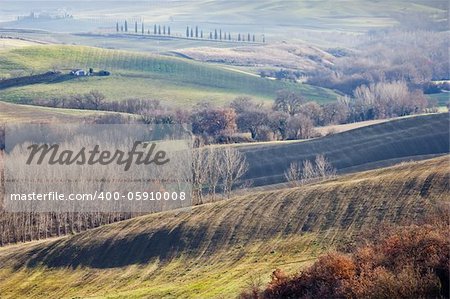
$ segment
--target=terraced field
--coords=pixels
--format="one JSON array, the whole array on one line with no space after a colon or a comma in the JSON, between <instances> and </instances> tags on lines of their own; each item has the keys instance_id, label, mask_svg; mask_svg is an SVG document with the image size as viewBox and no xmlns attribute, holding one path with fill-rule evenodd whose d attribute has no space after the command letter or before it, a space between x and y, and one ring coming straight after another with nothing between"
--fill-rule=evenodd
<instances>
[{"instance_id":1,"label":"terraced field","mask_svg":"<svg viewBox=\"0 0 450 299\"><path fill-rule=\"evenodd\" d=\"M81 297L136 298L188 298L229 298L237 295L257 273L266 273L260 278L264 283L269 281L269 273L280 266L289 271L295 271L313 261L318 254L333 247L365 230L380 227L381 223L404 224L419 221L439 207L442 202L450 203L448 156L424 161L407 163L393 167L354 174L318 184L305 185L299 188L256 193L228 200L196 207L190 210L165 212L141 217L106 226L73 236L0 248L0 292L3 298L19 298L23 297L44 298L48 297L67 298Z\"/></svg>"},{"instance_id":2,"label":"terraced field","mask_svg":"<svg viewBox=\"0 0 450 299\"><path fill-rule=\"evenodd\" d=\"M18 101L28 99L58 97L78 93L85 93L95 89L105 94L108 100L117 100L131 98L161 99L168 104L177 105L184 105L206 100L219 104L227 102L240 95L246 95L265 100L271 100L275 97L278 90L289 89L302 93L306 98L320 102L334 101L337 95L329 90L305 84L298 84L271 80L229 70L219 66L196 62L185 59L87 47L48 45L44 46L20 48L2 52L0 58L0 76L6 77L15 76L19 73L24 74L46 72L53 69L58 69L66 72L74 68L83 68L87 70L91 67L97 70L102 69L110 71L113 75L106 77L85 77L52 84L35 84L26 86L6 88L1 91L0 100L11 101Z\"/></svg>"}]
</instances>

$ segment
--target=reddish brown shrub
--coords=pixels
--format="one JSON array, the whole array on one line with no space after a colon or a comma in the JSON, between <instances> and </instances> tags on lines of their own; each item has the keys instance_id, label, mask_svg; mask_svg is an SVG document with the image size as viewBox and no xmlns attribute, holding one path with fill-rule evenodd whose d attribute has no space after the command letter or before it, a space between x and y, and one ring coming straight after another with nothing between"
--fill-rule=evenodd
<instances>
[{"instance_id":1,"label":"reddish brown shrub","mask_svg":"<svg viewBox=\"0 0 450 299\"><path fill-rule=\"evenodd\" d=\"M280 270L275 271L272 276L272 280L265 291L260 292L256 298L449 298L450 232L447 224L437 225L435 222L433 226L429 225L401 227L387 232L386 235L355 249L352 253L347 254L339 253L329 253L320 257L311 267L295 276L280 275L274 273L284 273Z\"/></svg>"}]
</instances>

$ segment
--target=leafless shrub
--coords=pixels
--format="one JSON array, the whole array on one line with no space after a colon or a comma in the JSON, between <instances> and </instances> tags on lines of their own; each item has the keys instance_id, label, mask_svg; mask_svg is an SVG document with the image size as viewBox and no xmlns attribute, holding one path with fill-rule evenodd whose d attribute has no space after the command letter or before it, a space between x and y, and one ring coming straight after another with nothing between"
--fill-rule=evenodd
<instances>
[{"instance_id":1,"label":"leafless shrub","mask_svg":"<svg viewBox=\"0 0 450 299\"><path fill-rule=\"evenodd\" d=\"M327 179L336 175L336 170L326 158L324 155L320 154L316 156L315 161L315 172L317 176L323 179Z\"/></svg>"},{"instance_id":2,"label":"leafless shrub","mask_svg":"<svg viewBox=\"0 0 450 299\"><path fill-rule=\"evenodd\" d=\"M300 184L302 176L302 170L300 164L297 162L292 162L289 167L287 171L284 174L286 179L292 187L293 186L297 186Z\"/></svg>"},{"instance_id":3,"label":"leafless shrub","mask_svg":"<svg viewBox=\"0 0 450 299\"><path fill-rule=\"evenodd\" d=\"M315 158L314 163L309 160L303 161L301 167L298 162L292 162L289 167L284 174L287 181L293 186L297 186L303 183L306 183L317 180L323 180L331 178L336 175L336 170L323 154L318 154Z\"/></svg>"},{"instance_id":4,"label":"leafless shrub","mask_svg":"<svg viewBox=\"0 0 450 299\"><path fill-rule=\"evenodd\" d=\"M302 182L308 182L316 178L317 177L317 173L315 168L313 164L308 160L304 161L303 160L302 168L302 172L301 179L302 177Z\"/></svg>"}]
</instances>

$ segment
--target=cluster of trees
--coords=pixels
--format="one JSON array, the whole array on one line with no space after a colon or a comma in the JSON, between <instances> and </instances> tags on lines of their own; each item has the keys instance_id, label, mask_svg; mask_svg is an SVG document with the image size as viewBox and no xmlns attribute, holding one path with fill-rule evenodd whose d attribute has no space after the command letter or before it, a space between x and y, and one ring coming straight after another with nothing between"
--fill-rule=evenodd
<instances>
[{"instance_id":1,"label":"cluster of trees","mask_svg":"<svg viewBox=\"0 0 450 299\"><path fill-rule=\"evenodd\" d=\"M77 212L47 212L43 213L25 212L6 212L0 203L0 246L19 242L23 242L76 233L103 225L142 215L142 213L94 212L81 213ZM249 182L243 182L242 178L248 169L248 164L243 155L237 150L229 147L219 148L204 147L193 150L192 158L192 200L195 205L214 200L219 196L229 198L235 189L248 186ZM2 204L4 193L4 180L3 173L1 173L0 195ZM0 156L0 168L2 163Z\"/></svg>"},{"instance_id":2,"label":"cluster of trees","mask_svg":"<svg viewBox=\"0 0 450 299\"><path fill-rule=\"evenodd\" d=\"M300 95L286 90L278 92L274 104L270 106L259 103L247 97L239 97L225 107L216 107L207 102L200 103L190 110L175 108L164 106L157 100L130 99L121 101L107 101L104 95L98 91L47 100L36 100L25 103L54 107L122 112L137 115L137 119L143 123L166 124L192 124L192 130L194 134L201 137L206 143L222 143L246 141L260 141L306 139L319 136L314 127L335 124L340 124L421 113L430 109L434 109L420 90L410 91L405 81L399 81L391 83L384 82L356 87L353 97L342 97L338 101L320 105L316 102L308 101ZM128 122L131 118L122 118L115 116L116 120L122 122ZM241 133L249 133L252 139L246 139Z\"/></svg>"},{"instance_id":3,"label":"cluster of trees","mask_svg":"<svg viewBox=\"0 0 450 299\"><path fill-rule=\"evenodd\" d=\"M141 215L136 213L73 213L49 212L43 213L13 212L7 212L0 207L0 246L19 242L23 242L42 239L76 233L89 229L119 221L128 219ZM0 192L1 196L4 195Z\"/></svg>"},{"instance_id":4,"label":"cluster of trees","mask_svg":"<svg viewBox=\"0 0 450 299\"><path fill-rule=\"evenodd\" d=\"M314 264L300 273L291 276L278 269L271 274L271 282L264 289L259 282L251 284L248 289L240 295L240 299L305 298L448 298L449 290L449 255L450 249L448 225L448 217L443 214L439 224L402 227L385 231L374 239L365 241L366 244L352 249L350 253L346 252L338 252L330 253L320 256Z\"/></svg>"},{"instance_id":5,"label":"cluster of trees","mask_svg":"<svg viewBox=\"0 0 450 299\"><path fill-rule=\"evenodd\" d=\"M318 154L313 162L306 160L302 162L292 162L288 168L285 173L285 177L289 184L293 186L297 186L303 183L307 183L316 180L325 180L334 177L336 174L336 170L323 154Z\"/></svg>"},{"instance_id":6,"label":"cluster of trees","mask_svg":"<svg viewBox=\"0 0 450 299\"><path fill-rule=\"evenodd\" d=\"M244 34L239 33L236 35L234 35L230 32L226 32L221 29L216 29L207 33L202 30L198 26L192 27L187 26L186 29L185 37L188 38L202 39L206 38L212 40L228 41L257 42L266 42L265 36L263 34L260 41L258 41L255 34L248 33ZM172 34L170 26L162 25L158 24L154 24L152 29L148 28L146 29L144 22L138 23L136 20L134 23L134 28L130 30L129 25L127 19L122 23L116 22L115 29L117 33L122 32L128 33L133 32L136 34L143 34L164 35L171 36Z\"/></svg>"},{"instance_id":7,"label":"cluster of trees","mask_svg":"<svg viewBox=\"0 0 450 299\"><path fill-rule=\"evenodd\" d=\"M8 212L4 210L3 203L5 191L4 186L5 182L3 160L4 153L0 150L0 246L12 243L43 239L51 237L75 233L92 228L142 215L144 210L132 213L128 212L60 212L56 211L43 213L29 212ZM197 205L209 201L213 201L219 198L229 198L235 190L249 186L250 182L242 180L248 169L248 164L243 154L233 147L203 146L196 143L192 153L191 166L188 170L186 178L180 183L187 183L192 186L192 204ZM177 172L180 164L176 163L169 173ZM0 125L0 137L4 138L4 127Z\"/></svg>"},{"instance_id":8,"label":"cluster of trees","mask_svg":"<svg viewBox=\"0 0 450 299\"><path fill-rule=\"evenodd\" d=\"M205 200L214 201L219 193L228 198L231 196L233 189L247 187L252 183L247 181L241 181L248 169L248 164L243 154L239 151L231 147L209 147L200 147L195 149L192 156L193 164L192 170L193 174L192 187L193 185L193 195L196 204L203 204Z\"/></svg>"},{"instance_id":9,"label":"cluster of trees","mask_svg":"<svg viewBox=\"0 0 450 299\"><path fill-rule=\"evenodd\" d=\"M279 69L281 70L260 70L259 75L263 78L269 77L274 78L278 80L285 80L295 82L301 78L305 76L305 74L303 71L295 70Z\"/></svg>"},{"instance_id":10,"label":"cluster of trees","mask_svg":"<svg viewBox=\"0 0 450 299\"><path fill-rule=\"evenodd\" d=\"M210 31L207 36L208 37L204 36L204 31L197 26L193 27L186 26L186 32L185 36L188 38L193 38L200 39L207 38L211 40L230 41L238 41L257 42L256 35L249 33L245 34L237 33L237 37L233 37L231 32L226 32L221 29L214 29L214 31ZM263 34L262 41L265 44L265 38Z\"/></svg>"},{"instance_id":11,"label":"cluster of trees","mask_svg":"<svg viewBox=\"0 0 450 299\"><path fill-rule=\"evenodd\" d=\"M354 92L354 98L353 105L349 105L351 118L352 121L358 121L363 120L384 118L409 115L423 112L428 106L428 101L421 90L410 91L405 81L396 81L398 82L387 83L383 82L367 85L359 86Z\"/></svg>"},{"instance_id":12,"label":"cluster of trees","mask_svg":"<svg viewBox=\"0 0 450 299\"><path fill-rule=\"evenodd\" d=\"M166 35L170 36L171 34L171 30L170 26L155 24L153 25L153 29L146 29L143 21L140 25L139 25L137 21L134 22L134 27L133 31L129 30L128 26L128 22L126 19L123 24L119 24L119 22L116 22L116 32L133 32L136 34L140 33L140 34L144 35L145 33L149 34L153 33L153 35Z\"/></svg>"},{"instance_id":13,"label":"cluster of trees","mask_svg":"<svg viewBox=\"0 0 450 299\"><path fill-rule=\"evenodd\" d=\"M441 32L418 30L397 29L374 31L360 38L361 42L352 53L339 54L332 66L319 68L308 72L308 83L338 90L349 95L359 86L374 84L380 82L386 82L405 81L410 88L423 88L432 80L450 80L450 68L448 56L448 44L446 32Z\"/></svg>"},{"instance_id":14,"label":"cluster of trees","mask_svg":"<svg viewBox=\"0 0 450 299\"><path fill-rule=\"evenodd\" d=\"M279 92L272 107L268 107L257 103L248 98L239 98L232 102L231 107L235 110L237 127L240 132L250 132L253 140L278 140L311 138L317 136L314 127L335 124L340 124L384 118L409 115L423 112L431 107L427 99L420 90L409 91L406 83L403 81L390 83L382 82L367 86L363 85L356 89L353 97L342 97L338 101L321 105L314 102L308 102L300 95L287 91Z\"/></svg>"}]
</instances>

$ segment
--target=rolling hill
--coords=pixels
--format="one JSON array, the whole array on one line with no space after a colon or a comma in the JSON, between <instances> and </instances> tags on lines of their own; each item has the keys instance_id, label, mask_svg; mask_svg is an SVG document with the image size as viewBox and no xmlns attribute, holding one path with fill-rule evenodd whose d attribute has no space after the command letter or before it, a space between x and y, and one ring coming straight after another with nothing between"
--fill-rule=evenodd
<instances>
[{"instance_id":1,"label":"rolling hill","mask_svg":"<svg viewBox=\"0 0 450 299\"><path fill-rule=\"evenodd\" d=\"M450 122L448 113L423 115L397 119L382 123L364 127L329 136L301 142L276 143L248 145L239 147L245 154L250 167L245 179L251 180L254 186L261 186L285 182L284 173L292 162L301 162L305 160L314 160L315 154L324 154L339 173L345 173L377 168L408 160L421 159L430 155L436 155L449 153L449 132Z\"/></svg>"},{"instance_id":2,"label":"rolling hill","mask_svg":"<svg viewBox=\"0 0 450 299\"><path fill-rule=\"evenodd\" d=\"M22 122L31 123L48 123L52 122L57 123L79 122L90 117L98 116L112 113L108 112L103 112L87 110L67 109L52 108L35 106L13 104L13 103L0 102L0 125L6 123L10 124Z\"/></svg>"},{"instance_id":3,"label":"rolling hill","mask_svg":"<svg viewBox=\"0 0 450 299\"><path fill-rule=\"evenodd\" d=\"M442 202L449 203L449 183L448 156L424 161L405 163L392 167L349 175L318 184L305 185L299 188L253 193L229 200L195 207L189 210L179 210L144 216L110 225L68 237L9 246L0 249L0 292L3 298L19 298L23 297L44 298L50 297L67 298L81 297L136 298L229 298L237 295L254 277L255 273L267 273L261 279L264 283L269 280L269 273L279 266L289 271L295 271L313 261L317 255L366 230L380 227L383 223L404 224L419 221L439 207Z\"/></svg>"},{"instance_id":4,"label":"rolling hill","mask_svg":"<svg viewBox=\"0 0 450 299\"><path fill-rule=\"evenodd\" d=\"M16 16L26 14L15 1L5 1L0 10L0 16L9 21L2 24L7 28L30 28L61 32L86 32L95 30L99 27L113 29L115 19L121 20L125 18L137 17L144 18L149 24L154 23L170 24L174 30L182 33L186 25L199 25L206 31L213 30L219 26L228 31L237 32L252 32L263 33L273 38L281 39L286 38L298 37L302 32L296 32L293 36L287 28L300 28L317 32L332 31L357 32L366 31L374 28L394 25L402 15L418 13L439 14L446 14L447 6L444 1L405 0L383 1L356 0L342 1L337 6L333 0L311 1L296 1L268 0L261 2L248 2L237 5L224 0L212 1L205 0L185 1L168 1L163 4L157 1L112 1L106 6L100 1L71 1L69 7L75 19L57 20L23 20L17 21ZM30 10L36 9L54 11L62 6L51 1L28 1Z\"/></svg>"},{"instance_id":5,"label":"rolling hill","mask_svg":"<svg viewBox=\"0 0 450 299\"><path fill-rule=\"evenodd\" d=\"M14 49L2 52L0 58L0 76L7 78L18 74L43 73L56 68L67 73L70 69L83 68L87 70L91 67L97 70L104 69L112 72L111 76L103 77L82 77L55 83L45 83L5 88L1 91L0 100L11 101L21 101L29 99L58 97L78 93L86 93L92 90L97 90L105 94L108 100L117 100L131 98L160 99L168 105L185 105L207 100L220 104L230 101L240 95L246 95L265 100L271 100L275 97L278 90L289 89L303 94L306 98L320 102L326 102L335 100L337 96L333 91L305 84L298 84L271 80L227 69L219 66L196 62L186 59L157 55L153 55L88 47L74 46L43 45Z\"/></svg>"}]
</instances>

